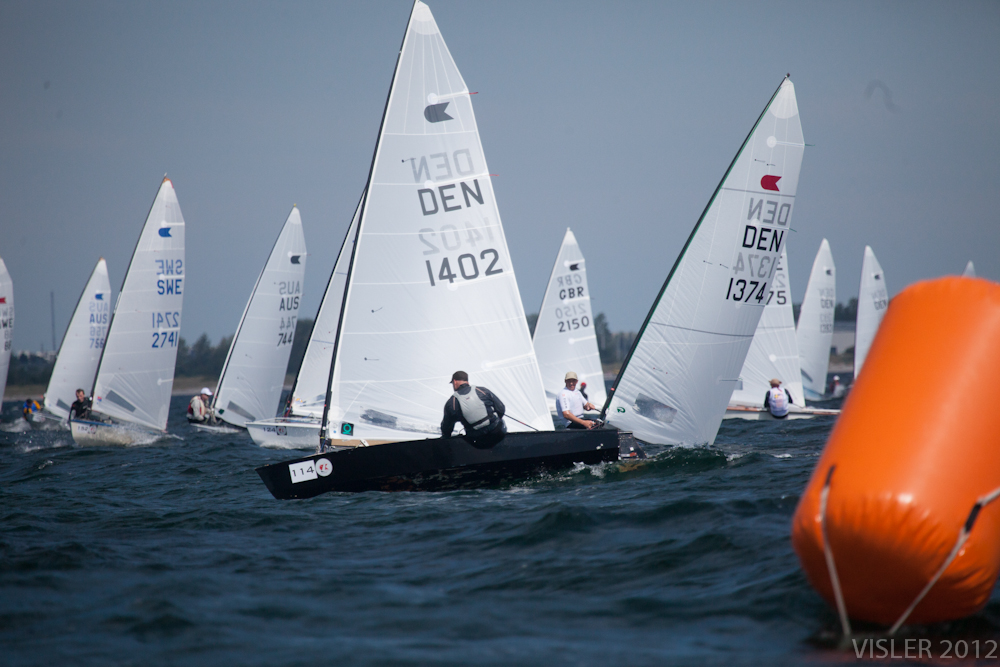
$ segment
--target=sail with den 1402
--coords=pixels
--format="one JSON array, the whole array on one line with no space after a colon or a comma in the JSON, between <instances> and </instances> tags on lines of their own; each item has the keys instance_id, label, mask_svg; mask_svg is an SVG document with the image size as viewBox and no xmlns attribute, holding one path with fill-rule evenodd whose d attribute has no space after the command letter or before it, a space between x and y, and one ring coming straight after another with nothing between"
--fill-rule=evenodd
<instances>
[{"instance_id":1,"label":"sail with den 1402","mask_svg":"<svg viewBox=\"0 0 1000 667\"><path fill-rule=\"evenodd\" d=\"M471 384L487 387L505 402L508 414L531 426L508 423L509 430L552 429L552 425L471 102L471 94L453 60L429 8L418 0L413 6L396 67L361 210L358 235L350 265L330 378L323 435L336 439L412 440L439 436L443 404L453 390L448 381L455 370L468 371Z\"/></svg>"},{"instance_id":2,"label":"sail with den 1402","mask_svg":"<svg viewBox=\"0 0 1000 667\"><path fill-rule=\"evenodd\" d=\"M762 312L770 294L782 249L789 233L804 145L794 86L786 76L773 95L730 166L676 261L621 369L603 413L609 425L634 432L637 439L656 444L713 444Z\"/></svg>"}]
</instances>

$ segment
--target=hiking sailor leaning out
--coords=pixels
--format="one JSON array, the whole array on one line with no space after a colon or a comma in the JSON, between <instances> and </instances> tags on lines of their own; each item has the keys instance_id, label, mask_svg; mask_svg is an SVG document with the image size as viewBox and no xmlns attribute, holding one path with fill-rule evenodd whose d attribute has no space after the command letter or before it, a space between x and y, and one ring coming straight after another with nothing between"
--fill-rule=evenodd
<instances>
[{"instance_id":1,"label":"hiking sailor leaning out","mask_svg":"<svg viewBox=\"0 0 1000 667\"><path fill-rule=\"evenodd\" d=\"M446 402L441 428L443 438L451 437L456 423L461 422L465 429L465 437L471 444L479 446L491 446L502 440L507 431L503 419L505 407L501 400L485 387L477 387L469 384L467 372L457 370L450 379L455 393Z\"/></svg>"},{"instance_id":2,"label":"hiking sailor leaning out","mask_svg":"<svg viewBox=\"0 0 1000 667\"><path fill-rule=\"evenodd\" d=\"M187 412L187 418L189 422L208 424L215 424L216 422L214 411L211 405L213 395L210 389L206 387L201 389L200 394L195 396L190 400Z\"/></svg>"},{"instance_id":3,"label":"hiking sailor leaning out","mask_svg":"<svg viewBox=\"0 0 1000 667\"><path fill-rule=\"evenodd\" d=\"M771 387L765 395L764 404L765 409L769 410L772 416L778 419L782 419L786 418L789 412L789 406L793 400L789 391L785 388L780 387L781 381L775 378L769 381Z\"/></svg>"},{"instance_id":4,"label":"hiking sailor leaning out","mask_svg":"<svg viewBox=\"0 0 1000 667\"><path fill-rule=\"evenodd\" d=\"M576 372L570 371L565 374L565 386L560 392L557 398L557 413L563 418L563 426L570 429L591 429L596 425L594 421L583 418L584 412L588 410L597 410L596 406L585 399L577 388L578 378Z\"/></svg>"}]
</instances>

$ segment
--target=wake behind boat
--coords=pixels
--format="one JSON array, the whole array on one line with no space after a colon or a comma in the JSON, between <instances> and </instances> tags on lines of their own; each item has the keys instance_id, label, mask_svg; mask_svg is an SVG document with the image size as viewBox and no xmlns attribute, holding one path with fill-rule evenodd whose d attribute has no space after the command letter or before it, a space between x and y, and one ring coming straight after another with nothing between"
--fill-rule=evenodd
<instances>
[{"instance_id":1,"label":"wake behind boat","mask_svg":"<svg viewBox=\"0 0 1000 667\"><path fill-rule=\"evenodd\" d=\"M494 447L482 449L474 447L462 437L441 438L392 443L327 452L257 468L258 474L276 499L304 499L328 492L396 491L437 491L495 486L509 483L533 474L570 468L577 464L591 465L647 457L630 433L612 429L510 433Z\"/></svg>"},{"instance_id":2,"label":"wake behind boat","mask_svg":"<svg viewBox=\"0 0 1000 667\"><path fill-rule=\"evenodd\" d=\"M185 278L184 255L184 221L171 180L164 178L152 205L132 257L110 322L93 389L92 420L70 420L73 439L80 445L118 445L147 444L165 435L178 345Z\"/></svg>"}]
</instances>

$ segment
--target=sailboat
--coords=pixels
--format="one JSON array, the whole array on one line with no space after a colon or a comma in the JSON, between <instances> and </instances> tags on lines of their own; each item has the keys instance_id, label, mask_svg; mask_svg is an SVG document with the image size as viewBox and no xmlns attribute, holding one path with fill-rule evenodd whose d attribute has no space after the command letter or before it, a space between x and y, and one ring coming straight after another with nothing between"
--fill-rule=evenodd
<instances>
[{"instance_id":1,"label":"sailboat","mask_svg":"<svg viewBox=\"0 0 1000 667\"><path fill-rule=\"evenodd\" d=\"M310 333L301 365L290 393L287 413L278 417L247 422L245 426L252 438L258 445L275 448L313 449L317 447L321 420L326 400L326 393L347 277L347 269L356 239L360 207L359 203L334 265Z\"/></svg>"},{"instance_id":2,"label":"sailboat","mask_svg":"<svg viewBox=\"0 0 1000 667\"><path fill-rule=\"evenodd\" d=\"M280 401L288 361L294 338L303 286L306 260L306 247L299 210L294 205L255 284L234 336L219 378L212 405L218 419L233 427L242 428L249 422L274 414ZM221 425L191 423L196 429L212 432L235 432L233 428Z\"/></svg>"},{"instance_id":3,"label":"sailboat","mask_svg":"<svg viewBox=\"0 0 1000 667\"><path fill-rule=\"evenodd\" d=\"M4 261L0 257L0 331L2 331L2 348L0 348L0 402L2 402L9 370L9 363L13 345L14 307L13 283Z\"/></svg>"},{"instance_id":4,"label":"sailboat","mask_svg":"<svg viewBox=\"0 0 1000 667\"><path fill-rule=\"evenodd\" d=\"M152 205L132 257L111 318L93 389L93 420L70 420L73 439L80 445L125 445L149 443L165 435L180 331L183 294L186 285L184 259L184 221L171 180L164 178Z\"/></svg>"},{"instance_id":5,"label":"sailboat","mask_svg":"<svg viewBox=\"0 0 1000 667\"><path fill-rule=\"evenodd\" d=\"M398 57L367 184L357 215L357 237L346 263L346 282L334 342L321 427L324 450L316 455L257 468L272 494L280 498L307 497L333 490L436 488L552 466L617 460L621 447L617 430L554 433L471 102L471 94L454 62L428 6L419 0L413 6ZM454 370L469 372L471 384L489 387L505 404L509 434L494 447L480 449L460 437L442 438L439 425Z\"/></svg>"},{"instance_id":6,"label":"sailboat","mask_svg":"<svg viewBox=\"0 0 1000 667\"><path fill-rule=\"evenodd\" d=\"M533 343L538 360L549 410L555 414L557 395L564 385L565 374L569 371L576 372L581 385L585 382L588 401L602 407L606 400L606 393L587 281L586 263L573 232L567 228L548 283L533 334Z\"/></svg>"},{"instance_id":7,"label":"sailboat","mask_svg":"<svg viewBox=\"0 0 1000 667\"><path fill-rule=\"evenodd\" d=\"M782 250L767 301L726 413L726 418L739 418L753 420L764 420L775 419L764 407L764 396L770 388L770 379L776 378L782 381L782 386L788 390L792 399L786 419L798 419L837 415L840 411L806 407L801 378L790 285L787 269L787 247Z\"/></svg>"},{"instance_id":8,"label":"sailboat","mask_svg":"<svg viewBox=\"0 0 1000 667\"><path fill-rule=\"evenodd\" d=\"M865 245L860 284L856 323L854 362L854 378L857 379L888 305L889 300L884 278L884 273L871 247Z\"/></svg>"},{"instance_id":9,"label":"sailboat","mask_svg":"<svg viewBox=\"0 0 1000 667\"><path fill-rule=\"evenodd\" d=\"M111 289L106 261L100 257L81 294L59 348L55 364L44 397L44 410L47 415L65 424L69 418L72 404L76 399L76 391L83 388L86 393L93 385L104 344L111 313Z\"/></svg>"},{"instance_id":10,"label":"sailboat","mask_svg":"<svg viewBox=\"0 0 1000 667\"><path fill-rule=\"evenodd\" d=\"M826 379L833 333L836 298L836 271L828 241L823 239L813 264L804 299L801 308L796 333L796 338L799 350L801 375L805 398L811 400L822 400L826 391Z\"/></svg>"},{"instance_id":11,"label":"sailboat","mask_svg":"<svg viewBox=\"0 0 1000 667\"><path fill-rule=\"evenodd\" d=\"M968 277L975 278L976 276L974 264L972 260L969 260L962 274L963 277Z\"/></svg>"},{"instance_id":12,"label":"sailboat","mask_svg":"<svg viewBox=\"0 0 1000 667\"><path fill-rule=\"evenodd\" d=\"M770 99L719 184L668 275L618 375L602 414L609 425L632 431L643 442L666 445L713 444L768 299L774 287L780 257L789 233L804 145L794 86L786 76Z\"/></svg>"}]
</instances>

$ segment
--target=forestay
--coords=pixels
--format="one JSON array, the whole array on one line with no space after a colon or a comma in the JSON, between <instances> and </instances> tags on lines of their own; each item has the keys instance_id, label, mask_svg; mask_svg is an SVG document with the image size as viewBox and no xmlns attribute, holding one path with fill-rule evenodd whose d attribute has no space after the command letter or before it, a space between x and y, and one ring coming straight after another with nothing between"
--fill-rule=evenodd
<instances>
[{"instance_id":1,"label":"forestay","mask_svg":"<svg viewBox=\"0 0 1000 667\"><path fill-rule=\"evenodd\" d=\"M836 274L834 262L828 241L823 239L813 265L799 317L796 334L800 358L800 369L805 397L813 401L822 398L826 390L826 379L833 332L836 297Z\"/></svg>"},{"instance_id":2,"label":"forestay","mask_svg":"<svg viewBox=\"0 0 1000 667\"><path fill-rule=\"evenodd\" d=\"M888 305L889 300L883 271L872 249L866 245L863 258L856 321L854 364L854 378L858 377Z\"/></svg>"},{"instance_id":3,"label":"forestay","mask_svg":"<svg viewBox=\"0 0 1000 667\"><path fill-rule=\"evenodd\" d=\"M772 286L780 254L789 232L804 145L794 87L786 77L776 91L734 159L694 229L659 294L621 370L604 411L609 424L632 432L643 441L659 444L711 444L714 440Z\"/></svg>"},{"instance_id":4,"label":"forestay","mask_svg":"<svg viewBox=\"0 0 1000 667\"><path fill-rule=\"evenodd\" d=\"M45 395L45 410L63 420L69 417L71 406L76 399L75 391L82 388L86 393L93 385L104 344L111 313L111 293L108 270L105 260L101 258L97 263L79 299L61 343L54 368Z\"/></svg>"},{"instance_id":5,"label":"forestay","mask_svg":"<svg viewBox=\"0 0 1000 667\"><path fill-rule=\"evenodd\" d=\"M222 420L241 427L248 421L273 417L280 401L290 352L292 347L302 293L306 259L306 247L299 210L294 206L287 218L255 285L236 331L221 373L213 405Z\"/></svg>"},{"instance_id":6,"label":"forestay","mask_svg":"<svg viewBox=\"0 0 1000 667\"><path fill-rule=\"evenodd\" d=\"M533 339L549 409L554 411L556 397L563 387L566 372L573 371L577 373L580 383L586 383L585 391L590 402L602 407L607 398L590 300L590 291L587 282L586 263L573 232L567 229L552 271L534 330Z\"/></svg>"},{"instance_id":7,"label":"forestay","mask_svg":"<svg viewBox=\"0 0 1000 667\"><path fill-rule=\"evenodd\" d=\"M0 326L2 346L0 350L0 399L2 399L6 384L9 367L9 362L13 345L14 307L13 282L3 261L0 257Z\"/></svg>"},{"instance_id":8,"label":"forestay","mask_svg":"<svg viewBox=\"0 0 1000 667\"><path fill-rule=\"evenodd\" d=\"M291 415L296 416L322 418L337 331L347 278L347 268L352 255L357 232L361 204L359 203L339 253L318 310L298 374L291 392Z\"/></svg>"},{"instance_id":9,"label":"forestay","mask_svg":"<svg viewBox=\"0 0 1000 667\"><path fill-rule=\"evenodd\" d=\"M161 431L166 428L180 330L183 293L186 286L184 259L184 221L171 181L165 177L152 205L130 263L111 321L93 392L94 410L117 419Z\"/></svg>"},{"instance_id":10,"label":"forestay","mask_svg":"<svg viewBox=\"0 0 1000 667\"><path fill-rule=\"evenodd\" d=\"M352 259L334 359L324 431L330 437L407 440L438 436L443 405L452 390L448 380L455 369L468 371L472 384L488 387L505 402L508 414L538 429L552 429L537 365L474 116L469 91L444 42L429 8L419 0L413 7L397 63L362 208L357 242ZM512 431L527 428L510 421Z\"/></svg>"},{"instance_id":11,"label":"forestay","mask_svg":"<svg viewBox=\"0 0 1000 667\"><path fill-rule=\"evenodd\" d=\"M756 330L740 375L740 381L730 400L731 404L746 406L763 407L764 394L771 388L769 383L772 378L779 379L792 396L794 405L805 407L801 377L790 286L787 268L787 244L783 249L774 274L767 301Z\"/></svg>"}]
</instances>

